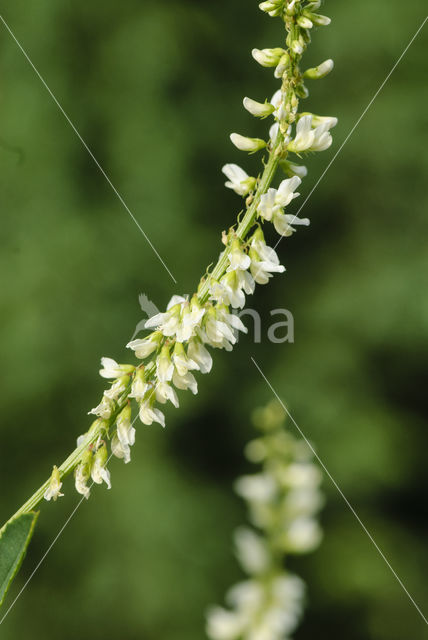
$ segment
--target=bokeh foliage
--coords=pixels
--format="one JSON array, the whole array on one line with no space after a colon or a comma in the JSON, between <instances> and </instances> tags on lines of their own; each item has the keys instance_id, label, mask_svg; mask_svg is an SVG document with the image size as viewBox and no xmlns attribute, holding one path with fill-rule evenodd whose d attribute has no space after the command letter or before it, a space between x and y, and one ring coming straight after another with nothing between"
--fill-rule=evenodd
<instances>
[{"instance_id":1,"label":"bokeh foliage","mask_svg":"<svg viewBox=\"0 0 428 640\"><path fill-rule=\"evenodd\" d=\"M288 273L256 292L254 303L269 326L269 310L283 306L294 312L296 343L279 345L242 338L234 354L216 353L213 374L200 380L200 395L182 398L180 411L168 411L168 428L139 426L132 464L112 463L113 490L98 489L80 509L2 627L2 639L59 638L191 640L202 637L204 607L222 599L225 588L240 576L231 549L231 530L244 516L242 506L230 491L232 479L243 470L242 445L251 435L249 412L272 397L249 357L255 357L419 604L427 601L428 589L422 568L427 561L426 378L428 351L426 144L427 125L426 26L306 206L313 225L281 243L279 253ZM251 61L251 47L277 46L281 24L264 16L247 0L192 2L188 0L25 3L19 0L4 9L4 16L178 280L174 285L4 28L0 29L1 100L0 104L1 284L1 519L5 521L68 452L89 423L87 413L104 387L96 374L101 354L124 360L126 342L140 318L137 293L144 292L161 308L173 293L190 292L220 248L219 232L230 225L240 205L236 196L224 189L220 168L226 160L257 168L258 158L245 159L227 140L230 131L259 135L265 130L240 107L243 94L261 100L277 89L271 74ZM326 479L325 540L317 554L293 563L309 585L309 611L296 639L343 637L352 640L422 638L425 626L336 491ZM425 16L420 1L361 0L357 3L330 0L323 9L333 20L331 28L317 30L307 58L308 67L332 56L337 64L332 76L314 85L307 108L339 118L333 149L307 161L310 172L300 191L306 196ZM65 499L43 508L32 547L12 591L16 593L78 500L69 480Z\"/></svg>"}]
</instances>

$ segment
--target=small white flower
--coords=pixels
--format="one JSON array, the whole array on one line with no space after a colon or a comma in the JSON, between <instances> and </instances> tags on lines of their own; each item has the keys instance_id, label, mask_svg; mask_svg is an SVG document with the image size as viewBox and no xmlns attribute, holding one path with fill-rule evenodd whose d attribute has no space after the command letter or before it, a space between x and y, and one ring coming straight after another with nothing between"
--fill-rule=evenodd
<instances>
[{"instance_id":1,"label":"small white flower","mask_svg":"<svg viewBox=\"0 0 428 640\"><path fill-rule=\"evenodd\" d=\"M50 480L49 485L44 494L44 499L48 501L52 500L56 501L58 497L63 497L64 494L60 492L62 486L62 482L60 480L60 473L57 467L54 465Z\"/></svg>"},{"instance_id":2,"label":"small white flower","mask_svg":"<svg viewBox=\"0 0 428 640\"><path fill-rule=\"evenodd\" d=\"M145 377L144 369L137 369L134 377L129 395L130 398L135 398L137 402L142 401L149 387L148 383L146 382Z\"/></svg>"},{"instance_id":3,"label":"small white flower","mask_svg":"<svg viewBox=\"0 0 428 640\"><path fill-rule=\"evenodd\" d=\"M108 457L106 445L103 443L96 453L94 457L94 462L91 471L91 475L92 479L95 483L100 484L104 481L109 489L111 489L110 473L106 467L107 459Z\"/></svg>"},{"instance_id":4,"label":"small white flower","mask_svg":"<svg viewBox=\"0 0 428 640\"><path fill-rule=\"evenodd\" d=\"M315 133L312 127L312 115L305 115L298 120L296 127L296 133L295 137L288 145L288 150L297 153L304 151L309 150L314 142L315 137Z\"/></svg>"},{"instance_id":5,"label":"small white flower","mask_svg":"<svg viewBox=\"0 0 428 640\"><path fill-rule=\"evenodd\" d=\"M104 395L103 396L102 400L99 405L98 405L88 412L88 414L93 414L98 416L104 419L110 418L113 408L114 408L113 401Z\"/></svg>"},{"instance_id":6,"label":"small white flower","mask_svg":"<svg viewBox=\"0 0 428 640\"><path fill-rule=\"evenodd\" d=\"M104 378L118 378L122 376L133 372L135 367L131 365L121 365L117 363L114 359L106 357L101 358L102 369L100 369L99 374Z\"/></svg>"},{"instance_id":7,"label":"small white flower","mask_svg":"<svg viewBox=\"0 0 428 640\"><path fill-rule=\"evenodd\" d=\"M322 532L317 521L312 518L304 517L300 517L292 521L286 532L287 549L291 552L296 553L305 553L313 550L320 544L322 537Z\"/></svg>"},{"instance_id":8,"label":"small white flower","mask_svg":"<svg viewBox=\"0 0 428 640\"><path fill-rule=\"evenodd\" d=\"M161 342L163 337L161 331L156 331L151 334L145 338L141 339L137 339L130 342L125 346L135 351L136 357L140 359L144 359L159 348Z\"/></svg>"},{"instance_id":9,"label":"small white flower","mask_svg":"<svg viewBox=\"0 0 428 640\"><path fill-rule=\"evenodd\" d=\"M252 190L253 190L256 182L255 178L251 178L242 168L235 164L227 164L223 166L222 171L226 176L228 180L225 184L226 187L231 189L241 196L245 196Z\"/></svg>"},{"instance_id":10,"label":"small white flower","mask_svg":"<svg viewBox=\"0 0 428 640\"><path fill-rule=\"evenodd\" d=\"M254 153L262 149L266 146L266 142L263 139L246 137L236 133L231 133L230 138L231 142L240 150L245 151L250 153Z\"/></svg>"},{"instance_id":11,"label":"small white flower","mask_svg":"<svg viewBox=\"0 0 428 640\"><path fill-rule=\"evenodd\" d=\"M243 569L250 574L258 574L266 571L270 564L270 556L264 539L252 530L246 527L240 527L235 532L236 554Z\"/></svg>"},{"instance_id":12,"label":"small white flower","mask_svg":"<svg viewBox=\"0 0 428 640\"><path fill-rule=\"evenodd\" d=\"M311 146L310 151L323 151L327 149L331 146L332 142L332 137L329 131L329 122L325 122L317 126L314 130L314 140Z\"/></svg>"},{"instance_id":13,"label":"small white flower","mask_svg":"<svg viewBox=\"0 0 428 640\"><path fill-rule=\"evenodd\" d=\"M242 497L249 501L264 502L268 502L272 500L276 493L276 484L272 476L266 473L260 473L256 474L243 476L238 479L235 484L235 491Z\"/></svg>"},{"instance_id":14,"label":"small white flower","mask_svg":"<svg viewBox=\"0 0 428 640\"><path fill-rule=\"evenodd\" d=\"M104 391L104 397L109 399L113 401L117 400L120 395L126 390L126 384L129 379L125 376L121 378L119 378L115 381L108 390Z\"/></svg>"},{"instance_id":15,"label":"small white flower","mask_svg":"<svg viewBox=\"0 0 428 640\"><path fill-rule=\"evenodd\" d=\"M282 209L288 205L294 198L298 197L299 193L295 193L295 189L300 185L301 181L297 175L291 178L283 180L279 186L278 190L271 188L264 194L261 196L259 204L257 208L259 215L268 221L272 221L277 213L282 213Z\"/></svg>"},{"instance_id":16,"label":"small white flower","mask_svg":"<svg viewBox=\"0 0 428 640\"><path fill-rule=\"evenodd\" d=\"M262 50L254 48L252 51L252 55L255 60L262 66L267 67L276 67L284 54L286 53L284 49L280 48L267 48Z\"/></svg>"},{"instance_id":17,"label":"small white flower","mask_svg":"<svg viewBox=\"0 0 428 640\"><path fill-rule=\"evenodd\" d=\"M207 635L214 640L234 640L241 637L246 621L243 616L225 609L217 606L209 609L207 613Z\"/></svg>"},{"instance_id":18,"label":"small white flower","mask_svg":"<svg viewBox=\"0 0 428 640\"><path fill-rule=\"evenodd\" d=\"M198 390L197 382L194 376L189 372L181 376L175 368L172 379L174 386L181 390L185 390L189 389L194 394L196 394Z\"/></svg>"},{"instance_id":19,"label":"small white flower","mask_svg":"<svg viewBox=\"0 0 428 640\"><path fill-rule=\"evenodd\" d=\"M209 373L212 367L212 358L209 352L198 338L193 338L189 343L187 354L190 359L194 362L197 363L198 367L202 374Z\"/></svg>"},{"instance_id":20,"label":"small white flower","mask_svg":"<svg viewBox=\"0 0 428 640\"><path fill-rule=\"evenodd\" d=\"M157 401L163 404L169 401L177 408L179 405L179 401L176 393L172 386L166 382L159 382L156 386L155 393Z\"/></svg>"},{"instance_id":21,"label":"small white flower","mask_svg":"<svg viewBox=\"0 0 428 640\"><path fill-rule=\"evenodd\" d=\"M271 103L274 108L273 114L276 120L280 122L286 119L287 115L287 112L285 108L285 95L281 89L278 89L274 94L271 99Z\"/></svg>"},{"instance_id":22,"label":"small white flower","mask_svg":"<svg viewBox=\"0 0 428 640\"><path fill-rule=\"evenodd\" d=\"M292 488L317 487L321 483L322 475L318 467L311 463L297 463L290 464L281 474L280 479L284 486Z\"/></svg>"},{"instance_id":23,"label":"small white flower","mask_svg":"<svg viewBox=\"0 0 428 640\"><path fill-rule=\"evenodd\" d=\"M255 117L259 117L263 118L268 116L272 114L275 108L272 104L266 102L264 103L260 103L251 99L252 98L245 97L243 101L243 105L246 110Z\"/></svg>"},{"instance_id":24,"label":"small white flower","mask_svg":"<svg viewBox=\"0 0 428 640\"><path fill-rule=\"evenodd\" d=\"M190 370L199 370L199 365L185 352L183 344L177 341L174 346L172 357L172 361L175 368L180 376L184 375Z\"/></svg>"},{"instance_id":25,"label":"small white flower","mask_svg":"<svg viewBox=\"0 0 428 640\"><path fill-rule=\"evenodd\" d=\"M161 352L156 361L156 365L157 377L160 382L169 382L172 378L174 367L170 354L170 347L167 345L163 345Z\"/></svg>"},{"instance_id":26,"label":"small white flower","mask_svg":"<svg viewBox=\"0 0 428 640\"><path fill-rule=\"evenodd\" d=\"M236 237L231 244L230 250L227 256L230 264L226 270L228 272L236 270L246 270L250 267L251 261L249 257L242 248L240 241Z\"/></svg>"},{"instance_id":27,"label":"small white flower","mask_svg":"<svg viewBox=\"0 0 428 640\"><path fill-rule=\"evenodd\" d=\"M106 357L102 357L101 360L102 368L99 372L100 375L105 378L116 378L122 376L122 371L121 367L114 359Z\"/></svg>"},{"instance_id":28,"label":"small white flower","mask_svg":"<svg viewBox=\"0 0 428 640\"><path fill-rule=\"evenodd\" d=\"M88 499L90 494L90 490L87 485L90 475L90 465L86 463L81 462L75 469L75 485L76 491Z\"/></svg>"},{"instance_id":29,"label":"small white flower","mask_svg":"<svg viewBox=\"0 0 428 640\"><path fill-rule=\"evenodd\" d=\"M117 430L117 436L122 450L125 463L129 462L131 458L130 452L130 448L135 442L135 429L131 423L131 408L128 404L121 412L118 417L116 422Z\"/></svg>"},{"instance_id":30,"label":"small white flower","mask_svg":"<svg viewBox=\"0 0 428 640\"><path fill-rule=\"evenodd\" d=\"M303 76L312 79L319 79L323 78L332 71L333 67L334 67L334 63L332 59L326 60L316 67L308 69L304 72Z\"/></svg>"},{"instance_id":31,"label":"small white flower","mask_svg":"<svg viewBox=\"0 0 428 640\"><path fill-rule=\"evenodd\" d=\"M282 273L285 271L285 267L279 263L279 259L274 249L266 245L263 234L262 229L257 229L252 238L249 254L251 258L251 273L255 281L259 284L266 284L275 272Z\"/></svg>"},{"instance_id":32,"label":"small white flower","mask_svg":"<svg viewBox=\"0 0 428 640\"><path fill-rule=\"evenodd\" d=\"M161 424L161 426L165 427L165 418L163 413L158 409L154 407L154 396L152 391L147 398L140 403L139 408L139 417L142 423L146 425L150 425L154 422Z\"/></svg>"},{"instance_id":33,"label":"small white flower","mask_svg":"<svg viewBox=\"0 0 428 640\"><path fill-rule=\"evenodd\" d=\"M291 236L295 229L292 225L300 225L307 226L311 223L308 218L299 218L290 214L282 214L278 213L274 218L273 222L276 230L279 234L286 237Z\"/></svg>"}]
</instances>

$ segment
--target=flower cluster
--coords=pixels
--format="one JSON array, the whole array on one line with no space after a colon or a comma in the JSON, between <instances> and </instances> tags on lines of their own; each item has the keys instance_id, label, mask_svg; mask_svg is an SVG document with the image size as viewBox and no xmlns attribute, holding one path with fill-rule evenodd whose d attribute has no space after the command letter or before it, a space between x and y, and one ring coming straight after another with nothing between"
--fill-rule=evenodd
<instances>
[{"instance_id":1,"label":"flower cluster","mask_svg":"<svg viewBox=\"0 0 428 640\"><path fill-rule=\"evenodd\" d=\"M237 493L246 500L253 528L241 527L235 532L236 554L241 566L250 578L234 586L228 592L226 598L229 608L213 607L209 610L207 618L207 634L213 640L252 640L256 638L265 640L286 640L295 629L302 615L305 586L302 580L284 569L284 559L287 554L305 553L314 549L321 541L321 531L315 516L322 505L323 498L319 488L322 474L312 461L309 449L305 442L297 439L283 429L284 413L279 405L272 403L255 414L255 425L263 431L262 436L247 444L246 455L251 462L262 463L263 468L261 472L239 478L235 486Z\"/></svg>"},{"instance_id":2,"label":"flower cluster","mask_svg":"<svg viewBox=\"0 0 428 640\"><path fill-rule=\"evenodd\" d=\"M224 248L215 266L201 281L196 293L191 296L172 296L165 312L157 314L146 322L145 327L153 331L148 335L131 341L128 345L140 363L135 365L121 364L110 358L103 358L100 375L111 381L111 386L105 390L99 404L89 412L97 417L84 439L87 444L75 472L76 489L85 496L89 495L88 481L107 480L104 457L104 448L109 440L112 454L129 462L135 438L134 420L131 415L131 400L138 404L138 416L143 424L149 425L155 422L165 426L165 416L160 407L168 402L178 408L179 402L177 390L188 390L197 394L196 372L208 373L213 365L208 348L232 349L237 340L237 332L247 332L236 311L245 307L246 296L252 294L257 284L267 284L273 274L286 271L274 249L266 243L264 229L269 222L281 237L291 236L297 225L309 225L308 218L300 219L285 211L298 195L297 190L307 172L304 166L293 160L293 153L299 160L302 154L327 149L332 141L330 130L337 122L336 118L319 116L306 112L299 113L299 100L308 96L304 80L324 77L334 66L330 59L316 67L302 72L298 64L310 40L310 33L314 26L329 24L329 19L315 13L321 3L307 0L270 0L259 7L270 16L279 17L284 23L286 31L285 47L254 49L252 55L261 66L274 68L274 75L280 82L280 87L269 100L259 102L247 97L243 100L245 109L258 118L271 118L268 140L246 137L233 132L231 139L235 146L250 153L265 149L268 154L262 175L253 178L236 164L225 164L223 171L227 178L226 186L245 199L246 208L241 220L223 235ZM46 498L60 496L57 481L53 478L46 494ZM274 189L272 182L278 168L283 169L287 177Z\"/></svg>"}]
</instances>

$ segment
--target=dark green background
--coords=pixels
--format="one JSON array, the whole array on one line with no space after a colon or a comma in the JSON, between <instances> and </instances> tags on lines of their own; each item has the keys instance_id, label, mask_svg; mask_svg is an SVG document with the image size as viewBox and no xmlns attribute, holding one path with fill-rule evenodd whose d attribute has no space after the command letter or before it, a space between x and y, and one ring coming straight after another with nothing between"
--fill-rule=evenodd
<instances>
[{"instance_id":1,"label":"dark green background","mask_svg":"<svg viewBox=\"0 0 428 640\"><path fill-rule=\"evenodd\" d=\"M230 491L233 478L245 468L240 450L252 434L248 419L253 408L270 400L272 395L249 359L254 356L418 603L427 613L427 442L426 373L428 360L427 235L427 25L411 48L305 208L313 224L280 244L279 253L288 273L257 291L251 303L264 317L263 344L244 337L233 354L216 352L213 374L200 378L199 396L182 395L180 411L168 410L168 428L139 426L131 464L111 463L113 490L100 489L81 507L1 628L2 638L193 640L202 637L206 605L221 601L226 587L241 576L232 555L231 531L244 517L243 507ZM69 451L89 423L86 412L95 405L104 385L97 375L99 357L133 358L123 347L141 316L137 295L143 291L161 308L173 293L191 292L220 249L219 233L233 222L241 202L223 187L222 163L238 162L250 171L260 160L239 154L227 140L230 130L262 136L267 123L256 123L240 106L244 94L262 100L279 86L270 72L252 62L250 49L281 44L281 23L260 13L254 0L179 1L27 2L2 3L2 13L179 282L174 285L4 27L0 25L1 361L1 520L6 520ZM326 478L327 505L322 517L326 540L315 554L292 563L308 583L309 609L296 639L397 640L426 638L426 626L331 483ZM337 67L323 82L314 83L304 109L339 117L332 149L307 160L310 172L301 189L302 202L425 17L421 1L330 0L323 10L334 19L330 28L316 30L306 61L310 66L332 56ZM32 547L9 597L10 603L79 499L68 480L65 499L44 505ZM265 339L271 308L290 308L295 318L295 344L272 345Z\"/></svg>"}]
</instances>

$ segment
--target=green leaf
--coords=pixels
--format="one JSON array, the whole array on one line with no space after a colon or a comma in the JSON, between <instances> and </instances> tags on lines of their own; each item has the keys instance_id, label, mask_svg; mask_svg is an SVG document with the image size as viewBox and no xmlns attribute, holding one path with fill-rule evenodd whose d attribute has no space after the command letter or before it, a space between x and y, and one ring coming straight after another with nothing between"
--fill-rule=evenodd
<instances>
[{"instance_id":1,"label":"green leaf","mask_svg":"<svg viewBox=\"0 0 428 640\"><path fill-rule=\"evenodd\" d=\"M23 514L10 522L6 527L0 536L0 606L2 604L7 591L17 572L25 556L27 548L32 536L38 515L37 511Z\"/></svg>"}]
</instances>

